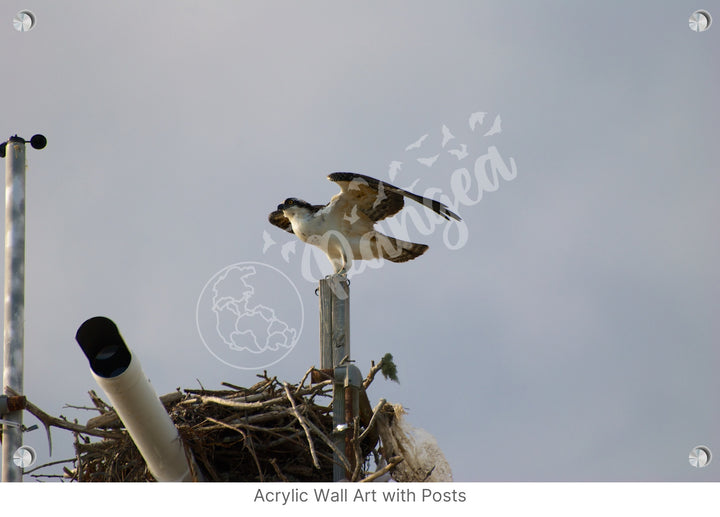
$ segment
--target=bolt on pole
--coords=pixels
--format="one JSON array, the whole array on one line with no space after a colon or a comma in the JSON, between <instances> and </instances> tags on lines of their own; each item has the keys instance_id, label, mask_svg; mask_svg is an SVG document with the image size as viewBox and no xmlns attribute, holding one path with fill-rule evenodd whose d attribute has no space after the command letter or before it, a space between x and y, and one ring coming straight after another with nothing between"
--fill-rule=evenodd
<instances>
[{"instance_id":1,"label":"bolt on pole","mask_svg":"<svg viewBox=\"0 0 720 517\"><path fill-rule=\"evenodd\" d=\"M25 175L26 171L25 148L25 140L15 135L0 147L0 157L6 157L6 171L5 194L6 203L5 218L4 312L3 385L3 394L10 395L12 390L19 395L23 395L24 327L25 242ZM2 482L22 482L22 462L15 463L15 455L22 446L23 412L17 409L1 416L5 422L2 428ZM32 146L38 150L46 146L46 139L43 135L34 135L31 140Z\"/></svg>"}]
</instances>

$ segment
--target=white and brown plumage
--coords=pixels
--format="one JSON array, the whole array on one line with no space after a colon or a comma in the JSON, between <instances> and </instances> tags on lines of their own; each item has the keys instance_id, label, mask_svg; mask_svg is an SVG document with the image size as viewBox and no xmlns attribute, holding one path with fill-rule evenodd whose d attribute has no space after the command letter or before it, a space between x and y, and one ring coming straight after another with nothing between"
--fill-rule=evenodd
<instances>
[{"instance_id":1,"label":"white and brown plumage","mask_svg":"<svg viewBox=\"0 0 720 517\"><path fill-rule=\"evenodd\" d=\"M404 241L387 236L374 230L375 223L398 213L404 207L404 197L409 198L429 208L447 220L461 218L442 203L417 195L376 179L361 174L345 172L336 172L329 175L328 179L338 184L342 190L325 205L314 205L297 198L288 198L269 215L269 221L274 225L295 235L304 242L317 246L325 252L332 264L336 273L345 274L354 260L364 260L382 258L395 262L404 262L418 257L428 249L427 245Z\"/></svg>"}]
</instances>

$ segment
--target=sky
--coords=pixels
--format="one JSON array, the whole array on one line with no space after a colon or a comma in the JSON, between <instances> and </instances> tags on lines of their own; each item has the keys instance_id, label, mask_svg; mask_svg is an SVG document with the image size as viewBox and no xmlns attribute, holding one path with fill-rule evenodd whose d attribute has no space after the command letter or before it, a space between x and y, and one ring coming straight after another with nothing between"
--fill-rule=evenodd
<instances>
[{"instance_id":1,"label":"sky","mask_svg":"<svg viewBox=\"0 0 720 517\"><path fill-rule=\"evenodd\" d=\"M368 263L351 273L351 354L362 373L389 351L398 365L399 384L376 378L368 393L373 406L381 397L407 408L407 422L434 435L457 481L720 481L720 461L698 470L687 462L691 448L701 444L720 454L719 361L720 257L717 154L720 26L698 34L689 29L688 18L698 7L720 16L720 2L593 2L333 2L127 1L123 3L8 1L0 5L0 48L4 48L0 139L44 133L48 147L28 150L24 394L46 412L84 421L94 415L65 405L89 405L88 390L98 390L74 336L85 319L100 315L113 319L159 395L181 388L220 388L223 381L249 387L263 370L294 383L319 361L318 279L329 272L327 263L291 235L269 224L266 215L288 196L325 204L339 189L325 177L333 171L356 171L441 200L462 216L462 223L439 223L417 203L381 228L430 246L424 255L409 263ZM250 304L263 304L297 337L291 350L268 366L246 350L234 350L199 322L213 313L206 288L233 264L255 265ZM42 428L24 435L42 463L72 457L72 434L54 429L52 458ZM10 20L20 8L34 11L37 26L25 34L15 31Z\"/></svg>"}]
</instances>

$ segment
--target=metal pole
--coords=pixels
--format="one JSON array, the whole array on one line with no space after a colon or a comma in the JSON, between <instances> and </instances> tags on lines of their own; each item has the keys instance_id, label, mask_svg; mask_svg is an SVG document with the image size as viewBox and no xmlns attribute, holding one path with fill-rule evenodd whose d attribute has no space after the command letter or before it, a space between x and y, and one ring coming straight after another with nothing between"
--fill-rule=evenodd
<instances>
[{"instance_id":1,"label":"metal pole","mask_svg":"<svg viewBox=\"0 0 720 517\"><path fill-rule=\"evenodd\" d=\"M321 369L334 369L333 408L334 441L339 450L345 450L348 438L352 430L348 424L352 419L353 404L348 407L346 403L346 395L348 372L350 366L350 313L349 284L346 278L338 276L332 276L319 281L320 311L320 319ZM336 457L333 469L333 480L338 481L346 479L347 473ZM348 459L354 462L354 456L350 455Z\"/></svg>"},{"instance_id":2,"label":"metal pole","mask_svg":"<svg viewBox=\"0 0 720 517\"><path fill-rule=\"evenodd\" d=\"M329 369L339 366L344 358L350 360L350 313L349 284L346 278L330 277L319 280L320 316L320 338L321 352L320 363L321 369Z\"/></svg>"},{"instance_id":3,"label":"metal pole","mask_svg":"<svg viewBox=\"0 0 720 517\"><path fill-rule=\"evenodd\" d=\"M331 277L328 282L332 282L331 287L332 295L332 325L333 367L340 366L344 360L350 360L350 312L349 283L345 277Z\"/></svg>"},{"instance_id":4,"label":"metal pole","mask_svg":"<svg viewBox=\"0 0 720 517\"><path fill-rule=\"evenodd\" d=\"M332 291L327 279L323 279L319 281L320 327L320 369L332 369L334 365L333 360L332 331Z\"/></svg>"},{"instance_id":5,"label":"metal pole","mask_svg":"<svg viewBox=\"0 0 720 517\"><path fill-rule=\"evenodd\" d=\"M24 324L25 231L25 140L14 135L6 144L6 182L5 189L6 197L5 224L4 317L3 391L6 395L10 395L9 388L23 395ZM22 482L22 468L14 463L13 456L22 445L22 432L23 412L16 410L9 413L2 418L15 424L4 424L2 436L2 482Z\"/></svg>"}]
</instances>

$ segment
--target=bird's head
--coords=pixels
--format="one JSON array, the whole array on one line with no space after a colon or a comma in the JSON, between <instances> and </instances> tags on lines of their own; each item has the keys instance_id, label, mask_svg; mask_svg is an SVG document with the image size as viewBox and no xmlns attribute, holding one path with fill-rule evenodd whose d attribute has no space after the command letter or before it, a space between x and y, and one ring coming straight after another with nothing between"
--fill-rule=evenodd
<instances>
[{"instance_id":1,"label":"bird's head","mask_svg":"<svg viewBox=\"0 0 720 517\"><path fill-rule=\"evenodd\" d=\"M277 209L284 212L286 216L292 217L293 216L302 213L306 213L312 206L311 204L303 200L297 198L291 197L293 198L287 198L282 204L278 205Z\"/></svg>"}]
</instances>

